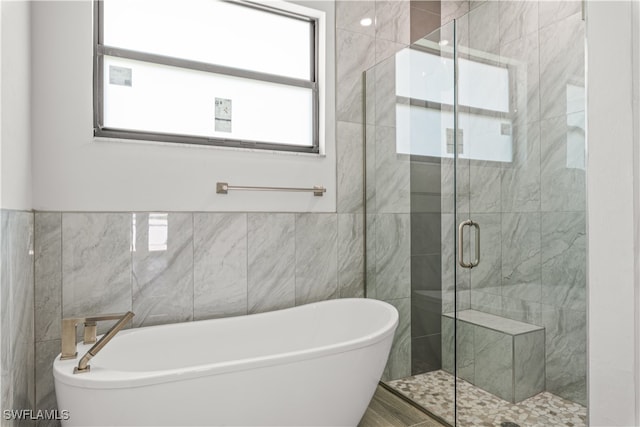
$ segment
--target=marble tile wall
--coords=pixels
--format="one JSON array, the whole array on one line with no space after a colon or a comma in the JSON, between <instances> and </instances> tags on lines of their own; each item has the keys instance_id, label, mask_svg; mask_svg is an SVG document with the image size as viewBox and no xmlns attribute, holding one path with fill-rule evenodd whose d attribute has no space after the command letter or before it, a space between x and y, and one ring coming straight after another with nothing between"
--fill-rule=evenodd
<instances>
[{"instance_id":1,"label":"marble tile wall","mask_svg":"<svg viewBox=\"0 0 640 427\"><path fill-rule=\"evenodd\" d=\"M466 300L474 309L546 327L546 385L548 391L582 404L586 402L585 372L586 315L585 311L586 269L584 78L584 23L581 19L580 2L564 1L517 2L506 1L481 3L448 1L441 3L442 23L460 17L457 34L461 43L479 51L481 56L495 60L510 70L510 115L513 145L513 162L498 164L474 160L459 162L457 170L458 211L482 224L482 260L479 267L468 272L457 270L459 307L466 308ZM453 280L454 257L451 238L444 240L453 230L453 218L443 216L443 285L446 290L445 301L452 300L453 290L447 283ZM452 165L443 161L443 195L452 193ZM443 196L443 210L449 213L451 202ZM454 306L445 303L443 310L451 310ZM463 294L468 288L470 295Z\"/></svg>"},{"instance_id":2,"label":"marble tile wall","mask_svg":"<svg viewBox=\"0 0 640 427\"><path fill-rule=\"evenodd\" d=\"M35 319L32 311L25 315L35 320L35 369L38 380L35 391L38 409L55 408L50 363L59 351L60 321L65 316L133 310L135 315L132 327L241 315L266 311L340 297L363 297L362 216L357 214L273 213L91 213L35 212L36 243L35 248Z\"/></svg>"},{"instance_id":3,"label":"marble tile wall","mask_svg":"<svg viewBox=\"0 0 640 427\"><path fill-rule=\"evenodd\" d=\"M1 312L0 329L1 387L2 409L35 409L36 403L34 361L34 291L33 284L34 276L33 265L34 243L34 218L31 212L7 210L2 209L0 213L0 294ZM3 418L2 425L12 426L33 425L30 420L7 420Z\"/></svg>"},{"instance_id":4,"label":"marble tile wall","mask_svg":"<svg viewBox=\"0 0 640 427\"><path fill-rule=\"evenodd\" d=\"M400 323L384 375L385 379L401 378L411 374L411 259L409 158L396 155L395 124L395 87L394 83L395 63L393 55L410 43L412 22L410 16L414 5L409 1L364 0L366 1L336 1L337 27L336 37L338 86L337 107L338 157L349 151L348 166L337 177L347 192L359 193L361 197L357 203L347 204L338 199L338 212L361 213L366 210L366 264L367 296L385 300L397 307L400 313ZM414 32L430 18L434 11L429 11L422 5L423 17L414 23ZM384 63L379 72L370 71L364 79L364 73L378 63ZM371 18L373 22L371 26L361 26L360 21L364 18ZM363 169L365 159L367 176L366 189ZM338 281L344 286L343 276L339 275ZM367 193L364 201L362 197L363 189ZM339 218L338 229L343 228Z\"/></svg>"}]
</instances>

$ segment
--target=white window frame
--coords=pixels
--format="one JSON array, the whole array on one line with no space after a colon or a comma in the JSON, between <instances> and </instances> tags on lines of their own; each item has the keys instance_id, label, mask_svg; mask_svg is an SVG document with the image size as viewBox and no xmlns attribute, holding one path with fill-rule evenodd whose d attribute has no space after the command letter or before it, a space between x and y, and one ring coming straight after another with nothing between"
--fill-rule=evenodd
<instances>
[{"instance_id":1,"label":"white window frame","mask_svg":"<svg viewBox=\"0 0 640 427\"><path fill-rule=\"evenodd\" d=\"M311 153L321 153L321 127L324 121L321 115L321 106L322 102L319 82L323 65L320 50L319 18L265 4L241 0L226 0L245 7L249 7L309 22L311 34L310 79L306 80L202 62L108 46L104 44L104 5L102 0L94 0L94 45L93 82L94 136L99 137L138 140L256 149ZM266 141L254 141L228 138L210 137L109 128L104 126L104 55L169 66L285 85L312 89L312 146L275 143Z\"/></svg>"}]
</instances>

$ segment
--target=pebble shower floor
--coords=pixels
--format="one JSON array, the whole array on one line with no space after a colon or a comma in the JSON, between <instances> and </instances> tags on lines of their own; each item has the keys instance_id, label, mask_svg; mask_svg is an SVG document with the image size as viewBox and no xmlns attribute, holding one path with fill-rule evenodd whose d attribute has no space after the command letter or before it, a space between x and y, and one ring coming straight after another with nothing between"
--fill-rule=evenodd
<instances>
[{"instance_id":1,"label":"pebble shower floor","mask_svg":"<svg viewBox=\"0 0 640 427\"><path fill-rule=\"evenodd\" d=\"M581 405L561 398L548 392L544 392L516 404L505 401L463 380L458 379L458 425L466 427L500 427L505 423L515 423L522 427L553 427L557 426L586 427L586 408ZM443 371L439 370L388 382L388 384L425 408L453 425L454 393L454 376Z\"/></svg>"}]
</instances>

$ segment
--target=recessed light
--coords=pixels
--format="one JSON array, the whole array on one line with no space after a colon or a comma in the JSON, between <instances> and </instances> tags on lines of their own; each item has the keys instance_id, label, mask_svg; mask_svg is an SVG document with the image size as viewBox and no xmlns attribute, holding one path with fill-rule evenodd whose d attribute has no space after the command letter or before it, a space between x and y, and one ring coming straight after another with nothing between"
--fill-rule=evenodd
<instances>
[{"instance_id":1,"label":"recessed light","mask_svg":"<svg viewBox=\"0 0 640 427\"><path fill-rule=\"evenodd\" d=\"M448 40L441 40L440 42L439 40L439 45L442 46L446 46L450 43L449 42Z\"/></svg>"},{"instance_id":2,"label":"recessed light","mask_svg":"<svg viewBox=\"0 0 640 427\"><path fill-rule=\"evenodd\" d=\"M361 26L367 27L368 26L372 25L373 22L371 18L363 18L360 22Z\"/></svg>"}]
</instances>

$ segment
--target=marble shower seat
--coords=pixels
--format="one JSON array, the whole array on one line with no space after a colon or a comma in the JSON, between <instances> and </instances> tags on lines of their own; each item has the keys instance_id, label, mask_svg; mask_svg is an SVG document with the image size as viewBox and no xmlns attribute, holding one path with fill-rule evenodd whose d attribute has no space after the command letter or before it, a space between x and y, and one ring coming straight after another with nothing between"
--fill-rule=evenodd
<instances>
[{"instance_id":1,"label":"marble shower seat","mask_svg":"<svg viewBox=\"0 0 640 427\"><path fill-rule=\"evenodd\" d=\"M464 310L457 313L458 346L457 351L458 365L457 376L509 402L517 403L543 391L545 387L545 331L543 327L529 324L474 310ZM454 358L453 337L455 313L444 313L442 317L442 332L443 370L453 374Z\"/></svg>"}]
</instances>

